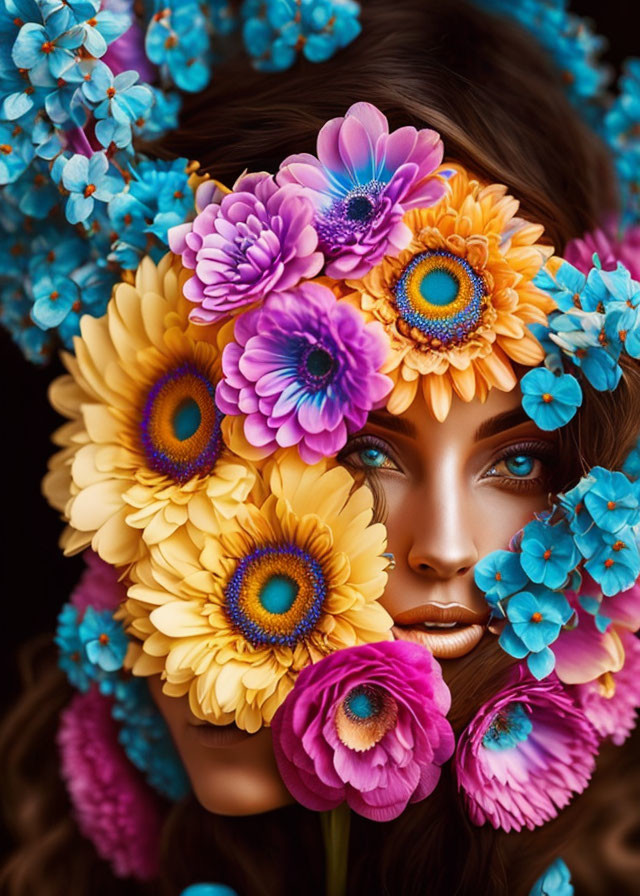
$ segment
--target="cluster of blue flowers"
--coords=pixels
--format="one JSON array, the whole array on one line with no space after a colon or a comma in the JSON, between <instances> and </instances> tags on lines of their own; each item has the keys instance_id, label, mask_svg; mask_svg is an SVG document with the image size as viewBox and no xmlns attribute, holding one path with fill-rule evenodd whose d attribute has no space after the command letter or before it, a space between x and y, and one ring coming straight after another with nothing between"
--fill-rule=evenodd
<instances>
[{"instance_id":1,"label":"cluster of blue flowers","mask_svg":"<svg viewBox=\"0 0 640 896\"><path fill-rule=\"evenodd\" d=\"M207 85L224 39L240 24L228 0L148 0L138 21L133 0L0 0L0 230L0 319L30 360L42 363L60 343L70 349L82 315L101 316L121 271L135 269L143 255L150 254L156 261L167 249L167 228L184 221L193 206L187 160L154 161L135 151L135 139L152 140L177 126L182 91L197 92ZM292 64L300 52L313 61L325 60L359 33L358 6L351 0L247 0L242 12L246 45L258 68L282 69Z\"/></svg>"},{"instance_id":2,"label":"cluster of blue flowers","mask_svg":"<svg viewBox=\"0 0 640 896\"><path fill-rule=\"evenodd\" d=\"M548 54L561 73L569 96L580 110L590 112L589 106L593 104L597 108L602 95L610 80L610 72L598 59L606 46L606 39L594 33L586 20L568 11L569 0L478 0L479 4L488 11L514 20L523 28L532 33Z\"/></svg>"},{"instance_id":3,"label":"cluster of blue flowers","mask_svg":"<svg viewBox=\"0 0 640 896\"><path fill-rule=\"evenodd\" d=\"M189 786L188 780L165 723L151 699L145 680L130 676L122 670L128 644L128 638L121 624L109 610L97 610L90 606L81 614L73 604L66 603L59 614L55 641L59 648L59 665L65 672L71 685L84 693L94 686L107 698L112 699L112 715L120 724L119 739L129 759L145 776L150 785L168 799L178 800L188 792Z\"/></svg>"},{"instance_id":4,"label":"cluster of blue flowers","mask_svg":"<svg viewBox=\"0 0 640 896\"><path fill-rule=\"evenodd\" d=\"M640 488L625 473L594 467L573 489L560 495L551 511L528 523L513 541L511 551L500 550L490 553L475 565L475 582L484 592L494 616L507 621L498 641L510 655L521 659L526 657L529 670L540 680L554 671L555 657L550 646L555 642L564 626L576 624L575 611L565 594L565 590L580 591L582 569L591 576L598 589L595 594L579 596L582 608L592 614L599 629L605 632L610 622L600 611L603 597L617 594L631 587L640 573L640 555L638 551L636 530L640 521Z\"/></svg>"},{"instance_id":5,"label":"cluster of blue flowers","mask_svg":"<svg viewBox=\"0 0 640 896\"><path fill-rule=\"evenodd\" d=\"M355 39L361 31L359 19L360 6L353 0L244 0L242 11L243 19L243 38L246 49L257 69L267 72L283 71L291 66L300 52L311 62L324 62Z\"/></svg>"},{"instance_id":6,"label":"cluster of blue flowers","mask_svg":"<svg viewBox=\"0 0 640 896\"><path fill-rule=\"evenodd\" d=\"M623 74L618 83L616 97L609 92L611 78L609 68L602 63L600 57L606 46L606 40L593 32L588 20L569 12L569 0L475 0L483 9L513 20L532 34L545 50L562 75L569 98L588 124L601 136L610 149L614 159L622 197L621 225L626 226L640 221L640 59L627 60Z\"/></svg>"},{"instance_id":7,"label":"cluster of blue flowers","mask_svg":"<svg viewBox=\"0 0 640 896\"><path fill-rule=\"evenodd\" d=\"M576 376L564 371L563 359L568 360L597 391L615 390L623 372L619 362L623 354L640 359L640 284L632 279L628 270L621 264L613 271L603 271L595 254L594 266L587 276L565 261L553 277L546 268L536 278L536 284L554 299L558 307L549 317L548 326L535 324L530 327L545 349L545 366L527 372L521 382L524 409L542 430L552 430L564 425L574 416L582 401L582 390Z\"/></svg>"}]
</instances>

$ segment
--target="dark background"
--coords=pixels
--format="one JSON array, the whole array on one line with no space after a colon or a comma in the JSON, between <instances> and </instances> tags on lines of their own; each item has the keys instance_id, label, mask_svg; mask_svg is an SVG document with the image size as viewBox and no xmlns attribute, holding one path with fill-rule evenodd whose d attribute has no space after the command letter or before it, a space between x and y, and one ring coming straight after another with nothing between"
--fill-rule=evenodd
<instances>
[{"instance_id":1,"label":"dark background","mask_svg":"<svg viewBox=\"0 0 640 896\"><path fill-rule=\"evenodd\" d=\"M64 558L57 544L62 525L56 513L49 509L40 493L40 482L52 449L49 435L62 422L49 405L47 398L48 383L62 371L58 362L41 369L26 362L6 332L0 328L0 360L2 372L0 395L3 471L0 481L2 509L0 568L2 572L0 597L2 612L0 619L0 714L10 705L18 690L16 648L30 636L54 630L56 615L79 577L82 567L80 558ZM640 55L640 42L637 29L637 4L631 0L609 0L605 3L580 1L573 4L574 12L592 17L598 33L607 35L610 45L604 59L616 68L626 56Z\"/></svg>"}]
</instances>

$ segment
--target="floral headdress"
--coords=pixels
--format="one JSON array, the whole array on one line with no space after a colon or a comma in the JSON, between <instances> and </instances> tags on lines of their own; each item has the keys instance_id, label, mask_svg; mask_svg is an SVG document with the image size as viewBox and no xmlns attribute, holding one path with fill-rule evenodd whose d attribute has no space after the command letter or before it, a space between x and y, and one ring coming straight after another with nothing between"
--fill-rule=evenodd
<instances>
[{"instance_id":1,"label":"floral headdress","mask_svg":"<svg viewBox=\"0 0 640 896\"><path fill-rule=\"evenodd\" d=\"M384 525L373 521L373 494L338 463L337 454L375 408L401 415L420 393L435 420L446 419L454 395L466 403L519 382L513 364L531 369L520 379L523 409L543 429L557 429L575 416L585 382L601 392L617 388L623 356L640 359L640 271L624 265L637 231L613 241L604 231L570 245L566 259L554 258L539 226L518 216L518 204L503 185L483 183L457 163L443 164L444 147L436 131L406 127L392 132L382 112L362 101L320 129L316 154L289 155L276 173L247 172L230 188L197 174L197 164L140 159L131 140L174 126L180 90L201 89L208 77L208 53L232 20L223 4L210 3L211 27L193 28L203 9L180 3L153 10L137 72L123 71L118 60L140 51L143 31L124 4L3 0L0 39L15 67L0 70L5 135L0 166L6 196L2 224L8 234L3 317L28 355L42 358L59 338L67 373L52 384L51 403L65 418L43 490L68 524L61 541L66 554L86 551L87 573L59 618L60 663L80 693L64 713L59 735L63 770L81 828L119 874L153 878L164 800L178 800L189 787L178 757L143 679L159 673L167 696L187 696L193 714L216 725L233 722L250 733L270 724L281 776L295 798L310 809L331 811L326 840L344 845L345 806L373 820L388 820L431 793L450 757L472 821L510 830L542 825L588 785L600 740L624 741L639 703L640 556L637 546L640 462L634 452L621 472L596 467L514 538L508 550L491 553L476 565L476 580L501 627L500 644L518 660L509 684L482 707L456 743L447 716L451 699L438 664L424 647L393 640L391 619L380 603L389 565ZM321 61L358 33L354 3L284 2L243 4L244 38L261 69L283 69L301 48L310 61ZM569 892L565 866L556 862L532 892ZM622 96L607 112L608 131L618 140L630 105ZM336 895L344 887L344 854L336 850L328 877ZM132 852L130 825L144 826L149 838ZM555 739L557 749L543 750L540 734ZM618 149L618 168L623 174L630 157ZM117 777L123 789L108 792L104 782ZM622 91L634 90L632 65Z\"/></svg>"}]
</instances>

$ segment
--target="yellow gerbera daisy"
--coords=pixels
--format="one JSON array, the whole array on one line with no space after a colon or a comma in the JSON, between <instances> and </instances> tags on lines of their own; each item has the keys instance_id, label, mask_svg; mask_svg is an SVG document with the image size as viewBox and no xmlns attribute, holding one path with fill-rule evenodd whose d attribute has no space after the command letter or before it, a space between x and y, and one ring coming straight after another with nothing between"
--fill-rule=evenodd
<instances>
[{"instance_id":1,"label":"yellow gerbera daisy","mask_svg":"<svg viewBox=\"0 0 640 896\"><path fill-rule=\"evenodd\" d=\"M74 340L76 357L66 353L62 358L69 372L51 385L50 398L56 410L71 419L53 438L64 449L53 457L42 487L51 504L62 512L69 525L61 538L65 553L72 554L90 545L104 560L117 566L129 564L144 555L145 546L159 543L184 524L214 530L219 520L231 517L250 491L256 477L252 465L232 455L222 442L221 415L214 402L215 386L219 378L222 349L232 330L228 327L196 327L188 322L189 305L182 296L182 285L189 272L169 253L156 265L147 257L141 262L133 283L118 283L103 318L82 317L81 336Z\"/></svg>"},{"instance_id":2,"label":"yellow gerbera daisy","mask_svg":"<svg viewBox=\"0 0 640 896\"><path fill-rule=\"evenodd\" d=\"M482 185L459 166L449 166L455 169L448 194L435 207L410 211L403 218L414 235L410 246L396 257L387 257L362 280L347 282L356 291L349 298L369 316L382 322L393 346L384 373L391 375L395 384L387 403L388 411L399 415L411 405L420 384L428 406L438 420L446 419L454 393L467 402L477 397L484 401L491 386L508 392L518 381L509 360L532 367L543 361L543 350L526 325L531 322L546 323L546 314L554 307L552 300L532 283L534 277L553 251L537 242L544 229L515 216L520 204L500 184Z\"/></svg>"},{"instance_id":3,"label":"yellow gerbera daisy","mask_svg":"<svg viewBox=\"0 0 640 896\"><path fill-rule=\"evenodd\" d=\"M292 451L276 456L260 477L248 503L218 535L182 531L150 551L150 555L131 569L133 583L120 613L129 633L143 643L131 648L127 663L137 675L163 674L165 694L177 696L189 695L190 708L198 717L222 725L233 721L251 733L270 721L304 666L335 650L362 643L391 639L392 619L378 601L386 585L385 528L381 523L372 524L372 494L366 486L355 487L354 479L344 468L327 461L309 467Z\"/></svg>"}]
</instances>

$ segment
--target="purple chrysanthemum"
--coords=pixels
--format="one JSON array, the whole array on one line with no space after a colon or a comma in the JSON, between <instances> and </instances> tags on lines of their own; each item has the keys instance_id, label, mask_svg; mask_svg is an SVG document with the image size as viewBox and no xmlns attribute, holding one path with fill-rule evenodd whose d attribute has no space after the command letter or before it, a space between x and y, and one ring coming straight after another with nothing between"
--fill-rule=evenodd
<instances>
[{"instance_id":1,"label":"purple chrysanthemum","mask_svg":"<svg viewBox=\"0 0 640 896\"><path fill-rule=\"evenodd\" d=\"M621 670L614 673L606 672L593 681L575 686L573 692L577 701L601 738L610 737L614 744L621 745L629 736L635 725L637 712L640 707L640 641L636 635L626 631L620 631L619 636L625 652L625 661Z\"/></svg>"},{"instance_id":2,"label":"purple chrysanthemum","mask_svg":"<svg viewBox=\"0 0 640 896\"><path fill-rule=\"evenodd\" d=\"M235 326L235 341L225 346L222 362L224 376L217 388L216 401L222 412L231 415L246 414L243 433L250 444L268 453L279 447L297 445L301 458L307 463L315 463L323 457L335 455L345 444L348 434L363 427L370 409L380 406L392 386L391 380L379 371L387 357L388 339L378 322L366 323L356 308L347 303L338 301L330 289L317 283L304 283L292 292L272 296L263 306L238 317Z\"/></svg>"},{"instance_id":3,"label":"purple chrysanthemum","mask_svg":"<svg viewBox=\"0 0 640 896\"><path fill-rule=\"evenodd\" d=\"M446 716L450 706L450 694L437 663L426 648L403 641L388 641L343 649L302 670L294 687L274 717L272 725L275 756L282 779L296 800L316 812L331 809L345 801L354 811L374 821L385 821L397 817L409 803L425 799L438 784L441 765L450 758L454 748L454 736Z\"/></svg>"},{"instance_id":4,"label":"purple chrysanthemum","mask_svg":"<svg viewBox=\"0 0 640 896\"><path fill-rule=\"evenodd\" d=\"M197 216L188 229L183 225L169 231L169 241L172 251L181 255L185 266L196 271L184 286L184 295L199 306L191 312L191 318L198 323L211 323L232 312L263 299L275 291L284 291L317 274L323 265L323 254L317 251L318 238L312 223L314 214L313 206L300 187L293 184L279 186L267 172L244 175L236 184L233 192L221 196L209 187L212 201Z\"/></svg>"},{"instance_id":5,"label":"purple chrysanthemum","mask_svg":"<svg viewBox=\"0 0 640 896\"><path fill-rule=\"evenodd\" d=\"M71 595L71 602L80 612L80 616L90 606L96 611L107 610L114 611L126 597L126 588L119 580L119 574L114 567L106 563L92 550L86 550L83 556L86 564L86 568L78 584Z\"/></svg>"},{"instance_id":6,"label":"purple chrysanthemum","mask_svg":"<svg viewBox=\"0 0 640 896\"><path fill-rule=\"evenodd\" d=\"M521 667L513 681L483 706L460 737L456 750L455 763L459 789L463 792L469 814L475 825L489 822L497 829L520 831L524 826L531 830L556 816L572 797L584 790L594 770L598 739L595 731L585 715L554 676L539 682Z\"/></svg>"},{"instance_id":7,"label":"purple chrysanthemum","mask_svg":"<svg viewBox=\"0 0 640 896\"><path fill-rule=\"evenodd\" d=\"M607 271L612 271L616 269L618 262L623 263L635 280L640 280L640 226L630 227L626 229L622 235L618 235L618 225L615 218L609 218L602 228L586 235L580 239L574 239L568 243L564 253L565 260L587 275L593 266L593 254L597 253L603 269Z\"/></svg>"},{"instance_id":8,"label":"purple chrysanthemum","mask_svg":"<svg viewBox=\"0 0 640 896\"><path fill-rule=\"evenodd\" d=\"M289 156L282 164L276 180L282 184L298 183L304 187L316 210L316 222L321 248L328 258L327 275L337 278L358 278L363 276L387 254L397 254L409 244L412 232L401 220L405 212L412 208L432 206L446 191L446 180L433 174L442 161L443 145L437 132L427 129L418 130L407 126L390 133L387 119L374 105L361 102L351 106L344 117L330 120L319 131L317 145L318 158L306 153Z\"/></svg>"},{"instance_id":9,"label":"purple chrysanthemum","mask_svg":"<svg viewBox=\"0 0 640 896\"><path fill-rule=\"evenodd\" d=\"M92 841L99 855L110 863L117 877L134 876L146 881L157 874L158 849L161 826L161 804L153 792L130 762L118 740L118 727L111 714L111 701L94 689L85 694L77 694L62 714L57 740L61 755L61 769L81 832Z\"/></svg>"}]
</instances>

